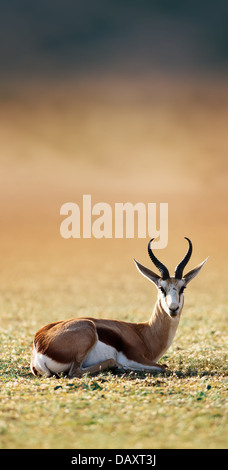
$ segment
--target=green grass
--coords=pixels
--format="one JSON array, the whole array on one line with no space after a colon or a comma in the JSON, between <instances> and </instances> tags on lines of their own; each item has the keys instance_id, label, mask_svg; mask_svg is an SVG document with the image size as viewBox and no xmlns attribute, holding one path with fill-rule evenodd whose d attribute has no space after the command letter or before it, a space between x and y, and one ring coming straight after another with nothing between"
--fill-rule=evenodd
<instances>
[{"instance_id":1,"label":"green grass","mask_svg":"<svg viewBox=\"0 0 228 470\"><path fill-rule=\"evenodd\" d=\"M209 294L203 299L198 290L192 288L191 302L187 301L173 345L161 361L167 364L169 370L164 374L153 375L145 373L113 373L109 371L93 376L85 376L81 379L64 377L47 379L32 376L29 368L31 347L35 331L41 326L52 320L72 316L72 305L81 304L78 315L98 315L107 303L106 316L138 321L149 317L147 313L151 308L151 300L148 296L147 284L144 291L134 290L132 296L124 295L124 291L116 289L115 302L108 300L114 286L107 287L105 297L100 295L103 291L101 282L96 292L81 291L81 296L75 300L75 291L70 289L68 279L63 290L56 289L54 284L40 291L33 285L14 287L14 292L4 291L1 303L2 316L0 370L0 448L120 448L227 448L227 396L228 386L224 304L219 304L214 312L210 312L211 299ZM136 305L143 305L140 314L136 312ZM204 306L199 309L194 306L200 303ZM65 313L63 317L63 304Z\"/></svg>"},{"instance_id":2,"label":"green grass","mask_svg":"<svg viewBox=\"0 0 228 470\"><path fill-rule=\"evenodd\" d=\"M57 379L31 378L28 369L21 364L11 364L12 372L3 374L1 385L1 413L0 424L1 444L3 448L157 448L218 448L226 446L226 416L224 412L228 384L224 377L219 377L213 372L201 372L197 374L189 368L184 371L178 370L168 376L153 376L142 374L115 375L110 372L97 376L71 380L64 378Z\"/></svg>"}]
</instances>

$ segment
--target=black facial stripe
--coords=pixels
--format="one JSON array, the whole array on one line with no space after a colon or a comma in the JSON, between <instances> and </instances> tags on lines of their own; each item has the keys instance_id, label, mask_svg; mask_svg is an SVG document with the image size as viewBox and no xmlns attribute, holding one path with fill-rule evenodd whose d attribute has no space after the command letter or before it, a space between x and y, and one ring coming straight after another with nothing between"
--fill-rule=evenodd
<instances>
[{"instance_id":1,"label":"black facial stripe","mask_svg":"<svg viewBox=\"0 0 228 470\"><path fill-rule=\"evenodd\" d=\"M182 286L179 293L179 301L182 293L183 294L185 287L186 286Z\"/></svg>"},{"instance_id":2,"label":"black facial stripe","mask_svg":"<svg viewBox=\"0 0 228 470\"><path fill-rule=\"evenodd\" d=\"M164 288L162 287L160 287L161 292L166 296L166 292Z\"/></svg>"}]
</instances>

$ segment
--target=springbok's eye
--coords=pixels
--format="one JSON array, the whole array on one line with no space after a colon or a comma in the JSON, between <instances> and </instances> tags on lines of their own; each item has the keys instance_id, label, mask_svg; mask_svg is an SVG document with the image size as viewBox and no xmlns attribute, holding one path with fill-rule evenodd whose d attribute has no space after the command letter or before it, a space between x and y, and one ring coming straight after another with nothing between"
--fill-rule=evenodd
<instances>
[{"instance_id":1,"label":"springbok's eye","mask_svg":"<svg viewBox=\"0 0 228 470\"><path fill-rule=\"evenodd\" d=\"M160 289L164 296L165 295L166 297L166 292L164 288L162 287L160 287Z\"/></svg>"},{"instance_id":2,"label":"springbok's eye","mask_svg":"<svg viewBox=\"0 0 228 470\"><path fill-rule=\"evenodd\" d=\"M182 294L183 293L185 288L187 287L183 286L182 286L180 290L180 294Z\"/></svg>"}]
</instances>

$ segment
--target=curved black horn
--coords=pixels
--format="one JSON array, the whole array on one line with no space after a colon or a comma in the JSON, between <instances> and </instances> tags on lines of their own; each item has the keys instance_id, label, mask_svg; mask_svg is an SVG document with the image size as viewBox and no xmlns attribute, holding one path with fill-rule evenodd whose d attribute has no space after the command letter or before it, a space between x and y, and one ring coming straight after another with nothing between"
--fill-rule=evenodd
<instances>
[{"instance_id":1,"label":"curved black horn","mask_svg":"<svg viewBox=\"0 0 228 470\"><path fill-rule=\"evenodd\" d=\"M186 237L183 237L188 241L189 245L188 251L186 255L183 259L177 266L175 270L175 278L178 279L182 279L183 271L190 258L192 254L192 244L190 240Z\"/></svg>"},{"instance_id":2,"label":"curved black horn","mask_svg":"<svg viewBox=\"0 0 228 470\"><path fill-rule=\"evenodd\" d=\"M155 238L151 239L148 245L148 253L152 261L158 269L160 271L162 279L165 280L169 278L169 272L167 268L156 258L152 251L150 247L150 244L154 239Z\"/></svg>"}]
</instances>

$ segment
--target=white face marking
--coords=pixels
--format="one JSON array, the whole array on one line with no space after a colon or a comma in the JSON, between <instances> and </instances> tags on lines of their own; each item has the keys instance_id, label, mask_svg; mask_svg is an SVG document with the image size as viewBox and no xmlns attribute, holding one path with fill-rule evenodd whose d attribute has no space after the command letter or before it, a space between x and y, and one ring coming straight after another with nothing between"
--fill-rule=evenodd
<instances>
[{"instance_id":1,"label":"white face marking","mask_svg":"<svg viewBox=\"0 0 228 470\"><path fill-rule=\"evenodd\" d=\"M185 283L183 280L179 280L174 278L171 278L167 280L161 280L159 284L158 293L162 306L165 311L171 318L175 318L180 312L183 306L183 288L185 287Z\"/></svg>"}]
</instances>

